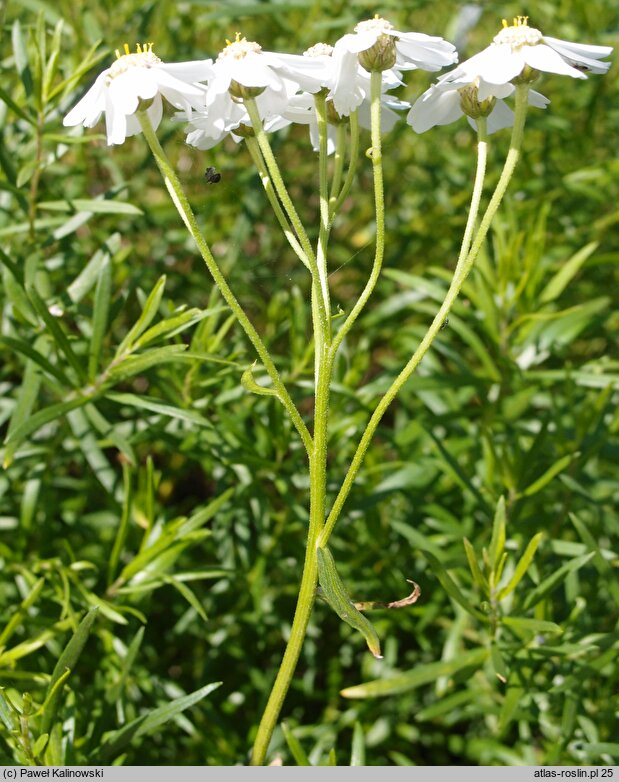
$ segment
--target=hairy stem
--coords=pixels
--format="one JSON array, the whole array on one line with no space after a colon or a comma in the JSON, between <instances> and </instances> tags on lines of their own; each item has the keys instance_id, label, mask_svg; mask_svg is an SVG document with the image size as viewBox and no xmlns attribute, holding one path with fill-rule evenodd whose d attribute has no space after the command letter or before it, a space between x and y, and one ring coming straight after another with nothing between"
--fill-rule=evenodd
<instances>
[{"instance_id":1,"label":"hairy stem","mask_svg":"<svg viewBox=\"0 0 619 782\"><path fill-rule=\"evenodd\" d=\"M344 481L325 524L319 543L322 548L326 545L360 468L371 440L385 412L404 384L415 370L426 353L440 330L473 265L499 206L503 198L519 158L527 109L528 85L517 85L516 94L516 106L512 136L508 155L495 190L490 200L470 249L460 267L456 269L445 299L417 349L378 404L362 436Z\"/></svg>"},{"instance_id":2,"label":"hairy stem","mask_svg":"<svg viewBox=\"0 0 619 782\"><path fill-rule=\"evenodd\" d=\"M140 111L138 115L142 130L160 171L172 200L189 232L193 238L206 265L227 304L231 309L250 340L270 377L278 398L286 409L309 455L313 449L313 440L289 394L267 349L256 330L232 292L213 256L209 247L199 227L186 195L178 178L159 142L146 112Z\"/></svg>"}]
</instances>

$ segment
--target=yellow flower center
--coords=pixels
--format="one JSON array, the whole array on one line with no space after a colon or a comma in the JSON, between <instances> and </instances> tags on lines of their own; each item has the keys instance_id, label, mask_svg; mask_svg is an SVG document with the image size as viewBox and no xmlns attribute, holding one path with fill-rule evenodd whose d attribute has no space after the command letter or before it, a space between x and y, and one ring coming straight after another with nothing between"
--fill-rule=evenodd
<instances>
[{"instance_id":1,"label":"yellow flower center","mask_svg":"<svg viewBox=\"0 0 619 782\"><path fill-rule=\"evenodd\" d=\"M303 54L303 56L310 57L331 56L333 50L333 46L323 43L319 43L306 50Z\"/></svg>"},{"instance_id":2,"label":"yellow flower center","mask_svg":"<svg viewBox=\"0 0 619 782\"><path fill-rule=\"evenodd\" d=\"M247 41L246 37L241 37L241 34L237 32L234 41L226 41L226 46L217 57L217 62L229 58L240 60L252 53L259 53L263 50L258 43L251 41Z\"/></svg>"},{"instance_id":3,"label":"yellow flower center","mask_svg":"<svg viewBox=\"0 0 619 782\"><path fill-rule=\"evenodd\" d=\"M152 49L154 43L150 42L136 45L136 52L131 52L127 43L124 44L124 54L121 55L120 50L116 50L116 60L109 69L108 78L108 84L115 78L132 68L137 67L150 68L162 62L155 54Z\"/></svg>"},{"instance_id":4,"label":"yellow flower center","mask_svg":"<svg viewBox=\"0 0 619 782\"><path fill-rule=\"evenodd\" d=\"M503 28L494 38L494 43L507 45L514 49L518 49L524 46L532 46L538 44L543 41L543 34L538 30L528 26L528 17L524 16L518 16L513 19L513 23L510 27L505 19L503 22Z\"/></svg>"},{"instance_id":5,"label":"yellow flower center","mask_svg":"<svg viewBox=\"0 0 619 782\"><path fill-rule=\"evenodd\" d=\"M380 34L387 34L394 29L392 24L388 21L376 15L373 19L360 22L354 28L355 32L375 31Z\"/></svg>"}]
</instances>

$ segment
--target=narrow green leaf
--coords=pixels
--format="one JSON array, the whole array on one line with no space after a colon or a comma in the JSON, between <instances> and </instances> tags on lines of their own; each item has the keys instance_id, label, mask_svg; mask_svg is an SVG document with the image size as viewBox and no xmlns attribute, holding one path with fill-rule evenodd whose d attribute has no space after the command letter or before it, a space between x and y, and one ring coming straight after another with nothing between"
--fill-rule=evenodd
<instances>
[{"instance_id":1,"label":"narrow green leaf","mask_svg":"<svg viewBox=\"0 0 619 782\"><path fill-rule=\"evenodd\" d=\"M121 238L119 234L115 233L108 237L102 247L93 254L84 267L68 287L67 293L70 299L73 303L77 303L83 299L96 284L100 276L101 268L107 262L114 256L118 254L121 248Z\"/></svg>"},{"instance_id":2,"label":"narrow green leaf","mask_svg":"<svg viewBox=\"0 0 619 782\"><path fill-rule=\"evenodd\" d=\"M278 396L277 392L272 388L260 385L256 382L253 376L253 369L255 366L255 361L254 364L246 369L241 376L241 383L244 388L251 393L267 396Z\"/></svg>"},{"instance_id":3,"label":"narrow green leaf","mask_svg":"<svg viewBox=\"0 0 619 782\"><path fill-rule=\"evenodd\" d=\"M484 649L476 649L459 654L456 658L446 661L441 661L418 666L411 671L390 678L377 680L346 688L339 693L344 697L355 699L381 697L399 694L416 688L425 684L435 682L439 677L446 676L450 677L462 670L468 668L478 669L488 657L488 651Z\"/></svg>"},{"instance_id":4,"label":"narrow green leaf","mask_svg":"<svg viewBox=\"0 0 619 782\"><path fill-rule=\"evenodd\" d=\"M4 88L0 87L0 101L4 102L19 118L31 125L35 124L34 118L23 108L16 103L11 97L9 93L4 90Z\"/></svg>"},{"instance_id":5,"label":"narrow green leaf","mask_svg":"<svg viewBox=\"0 0 619 782\"><path fill-rule=\"evenodd\" d=\"M467 538L463 538L463 542L467 558L473 579L474 582L480 591L487 595L488 591L488 584L486 579L483 575L479 566L476 553L471 543Z\"/></svg>"},{"instance_id":6,"label":"narrow green leaf","mask_svg":"<svg viewBox=\"0 0 619 782\"><path fill-rule=\"evenodd\" d=\"M142 396L126 393L109 392L105 397L121 405L126 405L164 415L173 418L179 419L195 425L208 428L212 428L212 423L197 412L176 407L164 403L150 397Z\"/></svg>"},{"instance_id":7,"label":"narrow green leaf","mask_svg":"<svg viewBox=\"0 0 619 782\"><path fill-rule=\"evenodd\" d=\"M57 318L51 314L46 304L41 297L32 283L26 283L26 292L38 315L42 319L49 330L58 348L65 356L67 360L76 373L77 377L83 382L87 382L86 372L81 362L74 353L67 336L60 325Z\"/></svg>"},{"instance_id":8,"label":"narrow green leaf","mask_svg":"<svg viewBox=\"0 0 619 782\"><path fill-rule=\"evenodd\" d=\"M145 303L140 316L136 322L129 331L119 346L116 354L117 358L123 355L126 351L132 347L134 342L148 327L156 315L164 292L166 281L165 275L162 275L154 286Z\"/></svg>"},{"instance_id":9,"label":"narrow green leaf","mask_svg":"<svg viewBox=\"0 0 619 782\"><path fill-rule=\"evenodd\" d=\"M73 670L82 652L99 609L95 606L87 612L78 627L61 654L53 671L47 693L48 699L41 724L41 732L50 732L59 704L59 700L62 688L55 688L60 679L65 676L66 670ZM52 692L56 694L51 698Z\"/></svg>"},{"instance_id":10,"label":"narrow green leaf","mask_svg":"<svg viewBox=\"0 0 619 782\"><path fill-rule=\"evenodd\" d=\"M509 616L501 619L502 624L517 630L535 633L563 633L562 628L554 622L530 618Z\"/></svg>"},{"instance_id":11,"label":"narrow green leaf","mask_svg":"<svg viewBox=\"0 0 619 782\"><path fill-rule=\"evenodd\" d=\"M52 405L36 413L13 431L6 439L5 444L12 447L12 451L31 434L35 432L43 426L48 423L56 420L68 412L77 408L85 404L89 401L87 398L78 398L67 402L63 402ZM5 455L5 466L7 466L7 458Z\"/></svg>"},{"instance_id":12,"label":"narrow green leaf","mask_svg":"<svg viewBox=\"0 0 619 782\"><path fill-rule=\"evenodd\" d=\"M543 304L547 304L558 298L580 269L583 264L599 246L599 242L591 242L582 248L566 261L562 263L559 270L551 279L541 293L539 301Z\"/></svg>"},{"instance_id":13,"label":"narrow green leaf","mask_svg":"<svg viewBox=\"0 0 619 782\"><path fill-rule=\"evenodd\" d=\"M43 102L45 106L49 100L49 96L57 69L57 65L61 50L62 35L64 23L61 18L56 24L50 44L50 53L44 68L42 91Z\"/></svg>"},{"instance_id":14,"label":"narrow green leaf","mask_svg":"<svg viewBox=\"0 0 619 782\"><path fill-rule=\"evenodd\" d=\"M51 364L45 356L40 353L37 349L28 343L22 340L10 337L0 336L0 345L4 345L14 351L22 354L30 359L46 372L57 380L62 384L68 387L70 386L69 380L59 368ZM34 346L42 344L38 339Z\"/></svg>"},{"instance_id":15,"label":"narrow green leaf","mask_svg":"<svg viewBox=\"0 0 619 782\"><path fill-rule=\"evenodd\" d=\"M366 766L365 739L363 729L360 722L356 721L354 725L351 752L350 766Z\"/></svg>"},{"instance_id":16,"label":"narrow green leaf","mask_svg":"<svg viewBox=\"0 0 619 782\"><path fill-rule=\"evenodd\" d=\"M95 433L83 409L79 408L67 412L67 419L71 429L87 462L97 479L109 494L113 497L117 479L116 471L100 447Z\"/></svg>"},{"instance_id":17,"label":"narrow green leaf","mask_svg":"<svg viewBox=\"0 0 619 782\"><path fill-rule=\"evenodd\" d=\"M503 735L513 720L518 708L522 706L522 702L524 694L524 690L519 687L508 687L499 716L499 734Z\"/></svg>"},{"instance_id":18,"label":"narrow green leaf","mask_svg":"<svg viewBox=\"0 0 619 782\"><path fill-rule=\"evenodd\" d=\"M37 601L46 579L42 577L35 582L30 591L13 614L6 626L0 635L0 647L5 646L7 642L24 618L27 612Z\"/></svg>"},{"instance_id":19,"label":"narrow green leaf","mask_svg":"<svg viewBox=\"0 0 619 782\"><path fill-rule=\"evenodd\" d=\"M37 399L42 379L40 370L34 362L28 360L23 376L23 380L18 392L15 406L10 419L5 442L6 447L3 462L5 469L12 463L15 452L21 441L18 436L20 431L32 421L32 410Z\"/></svg>"},{"instance_id":20,"label":"narrow green leaf","mask_svg":"<svg viewBox=\"0 0 619 782\"><path fill-rule=\"evenodd\" d=\"M476 610L466 597L462 593L458 586L444 568L438 559L428 551L421 550L421 552L431 565L433 572L449 596L471 615L482 621L487 621L487 617L480 612Z\"/></svg>"},{"instance_id":21,"label":"narrow green leaf","mask_svg":"<svg viewBox=\"0 0 619 782\"><path fill-rule=\"evenodd\" d=\"M102 197L95 199L82 199L50 201L39 202L38 207L44 211L75 213L104 214L131 215L142 215L143 211L132 204Z\"/></svg>"},{"instance_id":22,"label":"narrow green leaf","mask_svg":"<svg viewBox=\"0 0 619 782\"><path fill-rule=\"evenodd\" d=\"M38 736L32 747L32 752L34 757L38 758L45 749L49 738L49 733L45 733Z\"/></svg>"},{"instance_id":23,"label":"narrow green leaf","mask_svg":"<svg viewBox=\"0 0 619 782\"><path fill-rule=\"evenodd\" d=\"M19 731L19 717L12 703L5 694L4 688L0 687L0 719L10 733L17 732Z\"/></svg>"},{"instance_id":24,"label":"narrow green leaf","mask_svg":"<svg viewBox=\"0 0 619 782\"><path fill-rule=\"evenodd\" d=\"M537 493L549 483L552 479L569 466L571 462L579 456L579 452L566 455L556 462L537 479L517 495L523 497L529 497Z\"/></svg>"},{"instance_id":25,"label":"narrow green leaf","mask_svg":"<svg viewBox=\"0 0 619 782\"><path fill-rule=\"evenodd\" d=\"M498 501L493 522L492 535L488 553L488 564L490 572L495 575L500 561L503 554L506 537L506 515L505 500L502 495Z\"/></svg>"},{"instance_id":26,"label":"narrow green leaf","mask_svg":"<svg viewBox=\"0 0 619 782\"><path fill-rule=\"evenodd\" d=\"M366 617L356 609L336 569L334 560L329 549L325 548L317 548L319 582L327 601L340 618L363 635L370 651L377 658L382 659L379 638L373 626Z\"/></svg>"},{"instance_id":27,"label":"narrow green leaf","mask_svg":"<svg viewBox=\"0 0 619 782\"><path fill-rule=\"evenodd\" d=\"M119 755L120 751L134 739L152 732L187 709L196 704L220 686L222 682L214 682L188 695L180 697L139 717L110 735L100 747L98 754L98 763L107 764ZM97 759L97 754L95 750L93 760Z\"/></svg>"},{"instance_id":28,"label":"narrow green leaf","mask_svg":"<svg viewBox=\"0 0 619 782\"><path fill-rule=\"evenodd\" d=\"M491 645L491 660L494 671L497 677L501 682L506 683L508 679L508 669L505 660L501 651L497 644L493 642Z\"/></svg>"},{"instance_id":29,"label":"narrow green leaf","mask_svg":"<svg viewBox=\"0 0 619 782\"><path fill-rule=\"evenodd\" d=\"M123 495L121 516L109 561L108 572L108 586L113 582L124 546L129 527L129 523L132 505L133 493L132 470L129 464L123 463Z\"/></svg>"},{"instance_id":30,"label":"narrow green leaf","mask_svg":"<svg viewBox=\"0 0 619 782\"><path fill-rule=\"evenodd\" d=\"M287 745L298 767L299 766L310 766L312 765L308 757L298 739L294 735L291 729L286 722L282 722L281 725L282 732Z\"/></svg>"},{"instance_id":31,"label":"narrow green leaf","mask_svg":"<svg viewBox=\"0 0 619 782\"><path fill-rule=\"evenodd\" d=\"M209 621L203 606L198 599L192 590L185 584L172 576L164 576L163 578L164 582L173 586L184 598L200 617L204 622Z\"/></svg>"},{"instance_id":32,"label":"narrow green leaf","mask_svg":"<svg viewBox=\"0 0 619 782\"><path fill-rule=\"evenodd\" d=\"M126 682L142 642L145 630L144 625L138 629L136 634L132 640L122 661L122 665L119 677L117 681L106 693L106 699L108 703L115 704L121 697Z\"/></svg>"},{"instance_id":33,"label":"narrow green leaf","mask_svg":"<svg viewBox=\"0 0 619 782\"><path fill-rule=\"evenodd\" d=\"M598 757L606 754L619 760L619 742L592 742L590 743L586 743L581 747L585 753L591 757Z\"/></svg>"},{"instance_id":34,"label":"narrow green leaf","mask_svg":"<svg viewBox=\"0 0 619 782\"><path fill-rule=\"evenodd\" d=\"M495 598L500 601L510 594L517 586L527 571L540 542L543 537L543 533L539 532L533 537L527 546L522 556L516 566L513 574L510 580L504 587L500 589Z\"/></svg>"},{"instance_id":35,"label":"narrow green leaf","mask_svg":"<svg viewBox=\"0 0 619 782\"><path fill-rule=\"evenodd\" d=\"M27 49L23 37L20 24L19 19L15 19L12 28L12 42L16 68L22 81L27 97L32 96L33 86L32 76L29 65Z\"/></svg>"},{"instance_id":36,"label":"narrow green leaf","mask_svg":"<svg viewBox=\"0 0 619 782\"><path fill-rule=\"evenodd\" d=\"M595 556L595 552L591 552L587 554L568 561L552 574L544 580L529 593L524 600L523 607L525 611L533 607L563 582L568 573L579 570Z\"/></svg>"},{"instance_id":37,"label":"narrow green leaf","mask_svg":"<svg viewBox=\"0 0 619 782\"><path fill-rule=\"evenodd\" d=\"M100 267L94 299L94 308L92 322L92 333L89 346L88 361L88 375L92 383L95 379L101 358L101 351L103 340L107 330L109 310L111 299L111 292L112 278L110 261L108 257Z\"/></svg>"},{"instance_id":38,"label":"narrow green leaf","mask_svg":"<svg viewBox=\"0 0 619 782\"><path fill-rule=\"evenodd\" d=\"M142 348L147 344L164 335L169 338L194 325L207 316L208 310L203 311L197 308L192 308L157 323L142 334L134 343L133 348L135 350Z\"/></svg>"},{"instance_id":39,"label":"narrow green leaf","mask_svg":"<svg viewBox=\"0 0 619 782\"><path fill-rule=\"evenodd\" d=\"M109 372L110 379L115 382L142 373L154 366L158 366L164 363L173 362L181 358L183 352L187 349L187 345L183 344L176 344L150 350L142 354L135 356L129 356L120 361L111 368Z\"/></svg>"}]
</instances>

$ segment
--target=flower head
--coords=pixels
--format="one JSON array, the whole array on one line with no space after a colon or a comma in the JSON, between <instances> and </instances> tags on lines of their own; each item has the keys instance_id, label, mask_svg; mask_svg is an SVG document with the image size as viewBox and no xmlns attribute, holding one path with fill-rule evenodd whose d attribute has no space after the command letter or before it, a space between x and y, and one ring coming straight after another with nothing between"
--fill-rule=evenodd
<instances>
[{"instance_id":1,"label":"flower head","mask_svg":"<svg viewBox=\"0 0 619 782\"><path fill-rule=\"evenodd\" d=\"M486 116L488 133L492 133L509 126L513 124L514 115L503 99L511 95L515 90L515 86L510 83L506 85L488 85L482 82L479 76L469 83L448 81L447 76L432 86L417 99L407 116L407 121L416 133L422 133L434 126L449 124L465 114L472 127L476 128L476 119ZM529 89L528 98L530 104L539 108L545 108L549 101L544 95Z\"/></svg>"},{"instance_id":2,"label":"flower head","mask_svg":"<svg viewBox=\"0 0 619 782\"><path fill-rule=\"evenodd\" d=\"M541 31L528 25L528 17L521 17L514 18L512 26L503 19L503 28L494 38L490 46L461 64L448 75L454 80L472 81L476 76L480 76L487 84L495 85L506 84L518 77L528 77L527 71L540 71L571 76L582 79L587 78L585 72L606 73L611 63L599 61L611 53L612 47L579 44L544 36Z\"/></svg>"},{"instance_id":3,"label":"flower head","mask_svg":"<svg viewBox=\"0 0 619 782\"><path fill-rule=\"evenodd\" d=\"M136 51L132 53L126 43L123 55L117 50L117 58L111 67L102 72L88 92L64 118L63 123L66 127L82 124L86 127L94 127L102 113L106 115L107 144L122 144L127 137L140 132L140 125L135 113L140 108L145 108L152 124L155 128L159 125L162 115L162 96L175 107L188 113L203 106L205 101L205 87L199 83L211 77L211 60L170 64L162 62L154 52L152 43L136 45Z\"/></svg>"},{"instance_id":4,"label":"flower head","mask_svg":"<svg viewBox=\"0 0 619 782\"><path fill-rule=\"evenodd\" d=\"M387 71L392 68L396 72L419 68L431 71L435 71L457 62L458 56L454 46L441 38L414 32L403 32L396 30L390 22L379 17L357 24L354 33L344 35L335 44L333 56L337 71L333 80L332 95L337 112L345 116L359 106L363 98L356 83L357 72L360 64L366 69Z\"/></svg>"},{"instance_id":5,"label":"flower head","mask_svg":"<svg viewBox=\"0 0 619 782\"><path fill-rule=\"evenodd\" d=\"M292 97L301 88L314 92L321 88L321 66L300 56L280 54L264 51L258 43L248 40L238 32L234 41L229 41L214 63L208 84L205 108L188 116L184 111L176 117L180 120L189 120L187 143L202 149L209 149L220 141L230 132L237 141L245 135L245 128L252 125L243 100L254 98L266 130L275 130L290 123L281 117ZM233 133L240 128L243 135Z\"/></svg>"}]
</instances>

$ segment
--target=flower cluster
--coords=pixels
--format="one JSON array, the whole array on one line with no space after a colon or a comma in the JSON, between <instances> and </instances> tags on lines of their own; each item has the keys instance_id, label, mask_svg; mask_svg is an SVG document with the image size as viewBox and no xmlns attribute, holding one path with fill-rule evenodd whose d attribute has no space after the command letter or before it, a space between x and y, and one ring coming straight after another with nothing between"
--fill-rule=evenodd
<instances>
[{"instance_id":1,"label":"flower cluster","mask_svg":"<svg viewBox=\"0 0 619 782\"><path fill-rule=\"evenodd\" d=\"M533 83L542 71L586 79L585 71L604 74L611 64L599 60L612 52L612 47L577 44L544 36L540 31L528 26L528 17L516 17L511 26L503 19L503 28L495 37L489 47L459 65L453 70L443 76L418 99L408 114L407 120L416 132L422 132L435 125L447 124L466 114L472 124L480 117L488 117L488 132L493 132L513 124L513 113L503 100L515 91L515 82L522 81ZM529 104L543 109L550 102L542 94L529 90Z\"/></svg>"},{"instance_id":2,"label":"flower cluster","mask_svg":"<svg viewBox=\"0 0 619 782\"><path fill-rule=\"evenodd\" d=\"M318 121L314 96L319 93L326 97L329 128L329 151L333 150L334 127L357 110L361 124L368 126L371 74L380 71L383 130L388 130L397 120L396 110L409 109L408 122L417 133L466 115L472 124L481 117L487 117L489 132L511 125L514 115L504 100L514 92L517 81L532 82L543 71L586 79L586 72L605 73L610 63L600 61L612 51L610 47L576 44L548 37L528 25L528 17L518 17L498 33L489 47L440 77L412 106L389 93L403 84L402 73L416 68L434 72L458 62L456 47L439 37L397 30L387 21L378 17L357 24L353 33L344 35L333 46L319 43L300 55L269 52L239 35L213 60L168 64L158 59L151 44L138 45L135 52L117 52L117 62L100 74L93 86L64 119L64 125L93 127L105 113L108 144L122 144L125 138L141 131L136 112L145 110L154 128L161 121L164 97L177 111L176 118L187 123L187 142L201 149L209 149L229 134L237 141L253 132L246 102L253 98L266 130L275 130L294 122L308 125L314 148L318 143ZM529 91L530 104L544 108L549 101L538 92Z\"/></svg>"}]
</instances>

